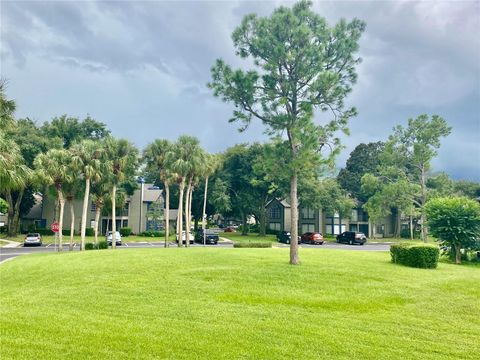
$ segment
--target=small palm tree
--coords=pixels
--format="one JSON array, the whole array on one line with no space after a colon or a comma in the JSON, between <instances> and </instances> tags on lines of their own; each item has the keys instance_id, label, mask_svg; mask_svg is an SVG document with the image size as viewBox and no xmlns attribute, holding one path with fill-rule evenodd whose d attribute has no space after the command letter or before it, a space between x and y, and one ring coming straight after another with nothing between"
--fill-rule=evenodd
<instances>
[{"instance_id":1,"label":"small palm tree","mask_svg":"<svg viewBox=\"0 0 480 360\"><path fill-rule=\"evenodd\" d=\"M138 151L133 144L124 139L116 139L112 137L108 137L105 141L106 164L110 170L111 176L110 178L112 182L111 194L112 208L112 249L116 248L115 240L116 228L116 194L118 185L126 179L134 175L138 161Z\"/></svg>"},{"instance_id":2,"label":"small palm tree","mask_svg":"<svg viewBox=\"0 0 480 360\"><path fill-rule=\"evenodd\" d=\"M59 251L62 251L63 240L63 236L62 232L63 228L63 219L65 200L63 188L63 184L73 181L73 174L71 170L72 162L72 156L69 151L62 149L52 149L45 153L39 154L34 161L34 165L36 169L36 175L47 185L53 185L57 194L57 198L60 208L60 212L58 220L59 224Z\"/></svg>"},{"instance_id":3,"label":"small palm tree","mask_svg":"<svg viewBox=\"0 0 480 360\"><path fill-rule=\"evenodd\" d=\"M165 246L166 248L169 237L169 221L170 199L170 185L174 182L176 177L171 169L171 165L168 160L169 160L168 153L172 151L172 144L167 140L156 139L150 144L147 147L144 151L144 160L148 168L158 172L160 181L164 184L165 194L165 212L164 216L165 222Z\"/></svg>"},{"instance_id":4,"label":"small palm tree","mask_svg":"<svg viewBox=\"0 0 480 360\"><path fill-rule=\"evenodd\" d=\"M79 181L80 175L76 169L72 167L73 181L68 183L63 183L63 188L66 200L69 204L70 210L70 236L69 251L73 251L74 239L75 216L74 205L74 200L79 198L81 191L82 187L82 183Z\"/></svg>"},{"instance_id":5,"label":"small palm tree","mask_svg":"<svg viewBox=\"0 0 480 360\"><path fill-rule=\"evenodd\" d=\"M81 223L81 251L85 250L85 239L87 216L89 201L91 181L99 181L102 173L102 167L104 163L102 162L103 150L99 142L97 142L90 140L84 140L84 141L74 144L71 149L73 162L73 166L81 172L85 181L85 187Z\"/></svg>"},{"instance_id":6,"label":"small palm tree","mask_svg":"<svg viewBox=\"0 0 480 360\"><path fill-rule=\"evenodd\" d=\"M208 187L209 177L214 174L219 164L218 157L214 155L207 154L203 169L200 175L202 177L205 179L203 206L202 220L203 240L204 246L206 243L206 207L207 203Z\"/></svg>"}]
</instances>

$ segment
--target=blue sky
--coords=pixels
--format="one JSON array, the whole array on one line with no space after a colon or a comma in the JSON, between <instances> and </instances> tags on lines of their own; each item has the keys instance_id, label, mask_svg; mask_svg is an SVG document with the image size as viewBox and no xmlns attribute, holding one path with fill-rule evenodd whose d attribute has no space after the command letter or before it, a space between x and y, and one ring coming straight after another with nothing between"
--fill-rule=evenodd
<instances>
[{"instance_id":1,"label":"blue sky","mask_svg":"<svg viewBox=\"0 0 480 360\"><path fill-rule=\"evenodd\" d=\"M83 117L88 114L109 126L115 136L127 137L141 148L156 137L174 139L183 133L197 136L208 151L218 152L235 143L267 140L260 122L256 122L244 133L237 133L235 124L227 123L233 107L214 98L206 85L210 78L210 69L216 58L223 58L233 66L246 66L243 61L235 57L230 35L244 15L253 12L266 16L277 6L292 2L270 1L159 1L137 2L119 1L105 2L63 1L1 1L0 6L0 76L9 80L8 95L18 101L17 117L29 117L41 123L61 114ZM408 118L424 113L442 115L453 128L452 134L445 139L434 164L434 171L445 171L453 177L480 181L480 36L480 5L479 1L437 2L342 1L332 2L314 2L314 9L332 24L342 18L350 19L357 17L367 22L367 29L361 41L360 55L364 61L358 67L359 80L347 102L358 107L359 115L350 122L351 136L341 136L345 148L337 162L341 168L352 149L361 142L385 140L394 125L405 124Z\"/></svg>"}]
</instances>

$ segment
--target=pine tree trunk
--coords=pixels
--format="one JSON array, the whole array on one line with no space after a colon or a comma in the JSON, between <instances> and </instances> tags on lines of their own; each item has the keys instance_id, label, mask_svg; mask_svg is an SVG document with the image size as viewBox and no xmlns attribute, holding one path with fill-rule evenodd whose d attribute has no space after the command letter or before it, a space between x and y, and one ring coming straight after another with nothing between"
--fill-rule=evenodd
<instances>
[{"instance_id":1,"label":"pine tree trunk","mask_svg":"<svg viewBox=\"0 0 480 360\"><path fill-rule=\"evenodd\" d=\"M70 227L70 236L69 251L73 251L74 233L75 219L74 208L73 199L69 199L70 211L71 220Z\"/></svg>"},{"instance_id":2,"label":"pine tree trunk","mask_svg":"<svg viewBox=\"0 0 480 360\"><path fill-rule=\"evenodd\" d=\"M248 235L247 222L247 216L244 211L243 213L242 211L242 236L244 236Z\"/></svg>"},{"instance_id":3,"label":"pine tree trunk","mask_svg":"<svg viewBox=\"0 0 480 360\"><path fill-rule=\"evenodd\" d=\"M100 208L97 204L96 209L95 216L94 235L94 240L96 246L98 243L98 233L99 223L101 211L101 206Z\"/></svg>"},{"instance_id":4,"label":"pine tree trunk","mask_svg":"<svg viewBox=\"0 0 480 360\"><path fill-rule=\"evenodd\" d=\"M167 247L167 245L169 238L169 211L170 203L169 205L170 197L169 185L166 183L165 183L166 204L165 213L165 217L164 215L165 221L165 247Z\"/></svg>"},{"instance_id":5,"label":"pine tree trunk","mask_svg":"<svg viewBox=\"0 0 480 360\"><path fill-rule=\"evenodd\" d=\"M396 238L400 238L401 218L401 214L399 209L397 207L396 216L395 232L394 237Z\"/></svg>"},{"instance_id":6,"label":"pine tree trunk","mask_svg":"<svg viewBox=\"0 0 480 360\"><path fill-rule=\"evenodd\" d=\"M58 251L62 251L63 249L63 223L64 209L65 201L62 190L60 190L62 189L58 190L58 195L60 207L59 222L59 246Z\"/></svg>"},{"instance_id":7,"label":"pine tree trunk","mask_svg":"<svg viewBox=\"0 0 480 360\"><path fill-rule=\"evenodd\" d=\"M290 186L291 208L291 227L290 234L291 232L290 251L290 264L294 265L298 265L300 263L298 253L298 200L297 196L298 176L296 172L291 176Z\"/></svg>"},{"instance_id":8,"label":"pine tree trunk","mask_svg":"<svg viewBox=\"0 0 480 360\"><path fill-rule=\"evenodd\" d=\"M458 244L456 244L455 247L455 263L457 264L461 264L461 246Z\"/></svg>"},{"instance_id":9,"label":"pine tree trunk","mask_svg":"<svg viewBox=\"0 0 480 360\"><path fill-rule=\"evenodd\" d=\"M111 198L112 206L112 249L116 249L116 184L114 184L112 190L112 200Z\"/></svg>"},{"instance_id":10,"label":"pine tree trunk","mask_svg":"<svg viewBox=\"0 0 480 360\"><path fill-rule=\"evenodd\" d=\"M427 236L426 217L425 209L426 199L426 176L424 167L422 165L421 178L421 200L420 198L421 206L421 233L422 239L426 244L427 240Z\"/></svg>"},{"instance_id":11,"label":"pine tree trunk","mask_svg":"<svg viewBox=\"0 0 480 360\"><path fill-rule=\"evenodd\" d=\"M87 213L89 203L90 183L90 178L86 177L85 182L86 186L84 196L82 213L81 226L81 251L85 251L85 235L86 231Z\"/></svg>"},{"instance_id":12,"label":"pine tree trunk","mask_svg":"<svg viewBox=\"0 0 480 360\"><path fill-rule=\"evenodd\" d=\"M265 205L266 201L262 203L262 208L258 210L260 210L259 225L259 233L258 235L262 237L266 236L266 210L267 212Z\"/></svg>"},{"instance_id":13,"label":"pine tree trunk","mask_svg":"<svg viewBox=\"0 0 480 360\"><path fill-rule=\"evenodd\" d=\"M182 178L179 189L179 200L178 213L177 228L177 232L178 246L182 248L182 240L183 220L183 202L185 182L183 178Z\"/></svg>"},{"instance_id":14,"label":"pine tree trunk","mask_svg":"<svg viewBox=\"0 0 480 360\"><path fill-rule=\"evenodd\" d=\"M207 202L208 186L209 177L207 176L205 180L204 198L202 216L202 220L203 240L203 244L206 245L206 206Z\"/></svg>"}]
</instances>

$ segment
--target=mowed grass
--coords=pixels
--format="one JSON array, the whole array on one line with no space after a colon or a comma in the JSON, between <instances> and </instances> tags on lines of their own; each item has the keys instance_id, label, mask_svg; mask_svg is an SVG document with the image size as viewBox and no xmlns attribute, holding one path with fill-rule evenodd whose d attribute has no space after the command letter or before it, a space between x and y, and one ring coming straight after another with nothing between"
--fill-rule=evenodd
<instances>
[{"instance_id":1,"label":"mowed grass","mask_svg":"<svg viewBox=\"0 0 480 360\"><path fill-rule=\"evenodd\" d=\"M301 249L301 266L288 266L288 249L172 248L91 251L80 253L25 255L0 265L1 293L0 317L1 325L0 359L349 359L477 359L480 351L480 267L440 264L437 270L416 269L390 264L389 253L318 249Z\"/></svg>"}]
</instances>

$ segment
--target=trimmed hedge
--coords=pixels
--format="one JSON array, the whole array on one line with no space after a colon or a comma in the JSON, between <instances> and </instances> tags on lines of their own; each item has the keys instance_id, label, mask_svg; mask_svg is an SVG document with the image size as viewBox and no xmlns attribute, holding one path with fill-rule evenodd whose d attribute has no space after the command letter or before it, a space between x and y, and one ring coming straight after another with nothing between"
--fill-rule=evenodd
<instances>
[{"instance_id":1,"label":"trimmed hedge","mask_svg":"<svg viewBox=\"0 0 480 360\"><path fill-rule=\"evenodd\" d=\"M262 242L258 241L256 242L234 242L234 248L271 248L272 246L272 242Z\"/></svg>"},{"instance_id":2,"label":"trimmed hedge","mask_svg":"<svg viewBox=\"0 0 480 360\"><path fill-rule=\"evenodd\" d=\"M438 246L430 244L406 243L401 243L399 244L394 244L390 246L390 251L392 262L398 264L419 268L436 268L439 260L440 250Z\"/></svg>"},{"instance_id":3,"label":"trimmed hedge","mask_svg":"<svg viewBox=\"0 0 480 360\"><path fill-rule=\"evenodd\" d=\"M45 228L37 228L35 231L35 232L40 234L41 235L54 235L54 233L51 229Z\"/></svg>"},{"instance_id":4,"label":"trimmed hedge","mask_svg":"<svg viewBox=\"0 0 480 360\"><path fill-rule=\"evenodd\" d=\"M86 243L85 246L85 250L91 250L104 249L108 249L108 245L107 241L101 241L96 244L92 243Z\"/></svg>"},{"instance_id":5,"label":"trimmed hedge","mask_svg":"<svg viewBox=\"0 0 480 360\"><path fill-rule=\"evenodd\" d=\"M123 227L121 228L120 229L120 233L122 237L127 237L131 235L132 231L133 230L129 227Z\"/></svg>"},{"instance_id":6,"label":"trimmed hedge","mask_svg":"<svg viewBox=\"0 0 480 360\"><path fill-rule=\"evenodd\" d=\"M163 237L165 236L165 232L161 231L145 231L141 233L140 232L139 236L148 237Z\"/></svg>"},{"instance_id":7,"label":"trimmed hedge","mask_svg":"<svg viewBox=\"0 0 480 360\"><path fill-rule=\"evenodd\" d=\"M85 236L92 237L90 236L94 236L94 229L90 227L89 227L85 229Z\"/></svg>"}]
</instances>

